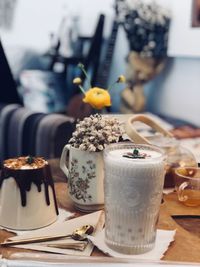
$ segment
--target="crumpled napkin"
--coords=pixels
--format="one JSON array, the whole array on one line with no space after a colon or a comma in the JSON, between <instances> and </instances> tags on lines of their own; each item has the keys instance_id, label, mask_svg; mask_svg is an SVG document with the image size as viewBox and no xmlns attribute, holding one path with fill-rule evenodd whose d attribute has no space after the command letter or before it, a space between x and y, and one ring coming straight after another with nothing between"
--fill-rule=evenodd
<instances>
[{"instance_id":1,"label":"crumpled napkin","mask_svg":"<svg viewBox=\"0 0 200 267\"><path fill-rule=\"evenodd\" d=\"M157 230L157 232L155 246L152 250L143 254L135 255L129 255L120 253L115 251L108 247L104 240L105 234L105 230L103 229L102 231L97 234L98 235L88 237L89 240L100 250L106 254L113 257L120 258L138 259L151 260L160 260L163 256L168 247L173 240L174 242L174 238L176 230Z\"/></svg>"}]
</instances>

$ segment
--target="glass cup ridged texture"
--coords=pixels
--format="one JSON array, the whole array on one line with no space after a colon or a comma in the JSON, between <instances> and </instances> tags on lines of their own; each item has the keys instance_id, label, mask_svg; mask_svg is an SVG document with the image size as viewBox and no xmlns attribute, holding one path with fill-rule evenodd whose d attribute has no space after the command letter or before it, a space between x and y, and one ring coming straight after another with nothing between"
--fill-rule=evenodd
<instances>
[{"instance_id":1,"label":"glass cup ridged texture","mask_svg":"<svg viewBox=\"0 0 200 267\"><path fill-rule=\"evenodd\" d=\"M156 232L156 226L158 219L164 181L164 152L155 146L145 145L135 145L131 143L119 143L108 146L104 152L105 174L104 192L105 194L105 241L108 246L114 250L126 254L141 254L151 250L155 246ZM131 153L135 148L142 152L153 157L131 159L122 156L128 152Z\"/></svg>"}]
</instances>

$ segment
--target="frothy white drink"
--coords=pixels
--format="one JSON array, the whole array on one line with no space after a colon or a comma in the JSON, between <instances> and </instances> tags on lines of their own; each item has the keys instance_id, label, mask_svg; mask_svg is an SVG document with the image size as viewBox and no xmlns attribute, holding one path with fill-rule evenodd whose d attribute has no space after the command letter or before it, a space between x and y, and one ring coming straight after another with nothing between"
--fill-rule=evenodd
<instances>
[{"instance_id":1,"label":"frothy white drink","mask_svg":"<svg viewBox=\"0 0 200 267\"><path fill-rule=\"evenodd\" d=\"M134 160L138 164L145 164L155 162L156 160L160 161L160 157L162 157L162 155L161 153L157 151L153 151L140 146L136 146L135 148L131 148L125 149L127 148L122 149L112 150L107 154L107 156L111 161L115 161L117 163L121 164L122 161L131 162ZM138 150L140 154L139 155L138 157L133 155L134 149ZM146 160L144 163L144 159Z\"/></svg>"},{"instance_id":2,"label":"frothy white drink","mask_svg":"<svg viewBox=\"0 0 200 267\"><path fill-rule=\"evenodd\" d=\"M104 154L105 168L105 200L106 222L105 233L106 231L106 243L115 250L128 254L136 254L143 253L153 248L155 241L156 232L155 230L161 199L164 180L164 164L162 151L153 146L126 144L123 143L112 145L106 149Z\"/></svg>"}]
</instances>

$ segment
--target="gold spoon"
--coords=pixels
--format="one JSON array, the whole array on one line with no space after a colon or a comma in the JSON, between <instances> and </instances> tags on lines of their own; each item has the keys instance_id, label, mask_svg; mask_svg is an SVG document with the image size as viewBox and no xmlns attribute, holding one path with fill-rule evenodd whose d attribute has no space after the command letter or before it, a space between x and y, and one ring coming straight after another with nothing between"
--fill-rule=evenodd
<instances>
[{"instance_id":1,"label":"gold spoon","mask_svg":"<svg viewBox=\"0 0 200 267\"><path fill-rule=\"evenodd\" d=\"M76 244L75 242L73 243L65 243L59 242L61 243L56 243L46 244L47 247L55 248L64 249L72 249L77 250L84 251L86 247L88 244L88 242L82 241L76 241Z\"/></svg>"},{"instance_id":2,"label":"gold spoon","mask_svg":"<svg viewBox=\"0 0 200 267\"><path fill-rule=\"evenodd\" d=\"M75 240L82 241L87 239L87 235L93 234L94 228L92 225L84 225L74 230L72 234L66 234L50 236L36 237L29 238L17 240L11 241L6 241L2 243L0 243L0 246L10 246L22 244L35 243L47 241L56 240L62 238L71 238Z\"/></svg>"}]
</instances>

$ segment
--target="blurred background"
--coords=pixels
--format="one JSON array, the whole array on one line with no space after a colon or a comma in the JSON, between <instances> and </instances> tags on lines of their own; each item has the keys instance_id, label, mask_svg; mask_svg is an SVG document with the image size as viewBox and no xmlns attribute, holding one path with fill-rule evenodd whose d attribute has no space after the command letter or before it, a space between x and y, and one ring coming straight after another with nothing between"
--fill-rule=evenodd
<instances>
[{"instance_id":1,"label":"blurred background","mask_svg":"<svg viewBox=\"0 0 200 267\"><path fill-rule=\"evenodd\" d=\"M200 67L200 44L199 7L198 0L159 0L155 1L117 0L41 0L0 0L0 34L2 46L9 64L14 80L17 85L17 92L20 99L5 99L5 95L9 95L9 91L6 87L6 80L2 82L0 98L2 102L21 102L26 107L36 111L50 113L57 112L76 117L83 115L80 105L80 91L72 83L73 78L80 74L77 64L81 62L85 65L93 84L105 88L116 80L119 75L124 74L127 79L127 84L116 85L111 91L112 99L112 107L107 112L122 113L134 113L146 111L165 116L186 120L200 127L199 115L200 111L199 101L200 97L200 77L199 73ZM88 114L90 110L84 110L84 114Z\"/></svg>"}]
</instances>

